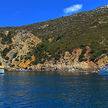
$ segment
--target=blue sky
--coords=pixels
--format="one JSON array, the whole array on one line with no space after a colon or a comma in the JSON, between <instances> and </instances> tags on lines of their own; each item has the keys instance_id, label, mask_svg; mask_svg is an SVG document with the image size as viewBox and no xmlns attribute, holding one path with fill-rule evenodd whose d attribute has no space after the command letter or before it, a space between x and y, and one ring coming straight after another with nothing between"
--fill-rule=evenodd
<instances>
[{"instance_id":1,"label":"blue sky","mask_svg":"<svg viewBox=\"0 0 108 108\"><path fill-rule=\"evenodd\" d=\"M0 27L11 26L17 26L30 24L38 22L40 22L48 20L53 19L64 16L73 14L79 12L91 10L104 5L108 5L108 0L0 0Z\"/></svg>"}]
</instances>

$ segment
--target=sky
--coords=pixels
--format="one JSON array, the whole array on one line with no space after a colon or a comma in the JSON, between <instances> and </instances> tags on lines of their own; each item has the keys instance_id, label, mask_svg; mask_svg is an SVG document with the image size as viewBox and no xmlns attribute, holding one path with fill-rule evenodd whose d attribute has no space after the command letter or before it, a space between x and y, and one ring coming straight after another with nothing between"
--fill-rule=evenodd
<instances>
[{"instance_id":1,"label":"sky","mask_svg":"<svg viewBox=\"0 0 108 108\"><path fill-rule=\"evenodd\" d=\"M108 0L0 0L0 27L13 26L17 26L26 25L38 22L40 22L57 18L64 16L72 15L72 14L84 11L88 11L94 9L95 9L104 5L108 5Z\"/></svg>"}]
</instances>

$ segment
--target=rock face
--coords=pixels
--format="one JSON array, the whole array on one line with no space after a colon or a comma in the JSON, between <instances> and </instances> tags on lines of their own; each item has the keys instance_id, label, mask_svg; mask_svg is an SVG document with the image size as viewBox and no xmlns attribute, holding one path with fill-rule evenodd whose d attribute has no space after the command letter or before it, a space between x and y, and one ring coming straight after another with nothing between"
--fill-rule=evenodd
<instances>
[{"instance_id":1,"label":"rock face","mask_svg":"<svg viewBox=\"0 0 108 108\"><path fill-rule=\"evenodd\" d=\"M98 59L97 63L100 68L102 68L102 65L106 64L107 62L108 64L108 56L104 54L103 54L99 57L99 61Z\"/></svg>"},{"instance_id":2,"label":"rock face","mask_svg":"<svg viewBox=\"0 0 108 108\"><path fill-rule=\"evenodd\" d=\"M7 66L19 68L32 68L34 70L44 70L49 71L49 70L53 71L58 70L63 70L67 71L72 68L74 68L80 71L92 71L97 69L97 66L100 67L106 62L108 62L108 57L105 55L100 56L100 57L96 63L92 61L90 61L90 56L91 48L89 46L85 46L86 51L85 52L83 55L84 55L84 59L83 61L79 61L80 57L82 54L84 49L80 48L74 48L72 52L66 51L62 54L60 54L60 58L57 60L54 59L56 58L49 59L51 60L47 60L43 63L40 63L36 65L32 65L32 62L36 60L35 56L33 55L31 55L31 58L27 59L26 60L26 55L32 51L34 46L35 48L39 43L43 42L39 38L35 36L31 33L27 31L22 30L18 30L20 31L17 31L13 34L12 34L11 38L11 42L9 44L1 42L3 37L1 39L0 47L1 46L0 50L1 50L3 56L3 60L6 67ZM5 37L8 37L10 32L11 31L6 31L1 33L4 34ZM52 38L49 38L48 42L52 42ZM50 54L49 58L51 56ZM49 55L48 53L47 55ZM55 62L56 60L56 64Z\"/></svg>"},{"instance_id":3,"label":"rock face","mask_svg":"<svg viewBox=\"0 0 108 108\"><path fill-rule=\"evenodd\" d=\"M40 63L32 67L32 68L41 71L39 70L43 70L50 71L48 70L57 71L55 70L63 71L67 71L72 68L76 69L77 72L83 72L94 71L98 68L97 67L96 63L93 62L89 60L90 56L89 53L91 50L89 46L86 46L86 50L87 49L84 55L85 57L86 59L87 57L86 61L79 62L79 58L82 53L83 49L79 48L72 49L74 50L71 52L71 53L67 51L62 55L62 53L58 61L55 63L55 59L51 59L50 61L46 61L44 64L40 64Z\"/></svg>"},{"instance_id":4,"label":"rock face","mask_svg":"<svg viewBox=\"0 0 108 108\"><path fill-rule=\"evenodd\" d=\"M18 32L12 39L12 43L15 48L16 49L17 49L19 53L18 52L18 56L21 56L22 54L22 56L27 54L31 49L31 48L35 46L39 43L41 42L41 40L33 35L33 34L30 33L25 31L20 31L22 32Z\"/></svg>"},{"instance_id":5,"label":"rock face","mask_svg":"<svg viewBox=\"0 0 108 108\"><path fill-rule=\"evenodd\" d=\"M31 52L34 46L35 48L37 44L41 43L41 39L38 38L31 33L23 30L18 30L20 31L15 31L15 33L10 35L12 36L10 38L9 35L10 31L6 31L2 32L2 34L4 37L3 37L2 36L0 45L1 46L0 50L4 60L3 60L5 64L6 67L6 65L13 66L11 65L16 66L17 66L23 61L25 61L26 55L30 52ZM2 37L3 38L5 37L7 37L8 37L12 40L11 41L9 44L5 43L2 42Z\"/></svg>"}]
</instances>

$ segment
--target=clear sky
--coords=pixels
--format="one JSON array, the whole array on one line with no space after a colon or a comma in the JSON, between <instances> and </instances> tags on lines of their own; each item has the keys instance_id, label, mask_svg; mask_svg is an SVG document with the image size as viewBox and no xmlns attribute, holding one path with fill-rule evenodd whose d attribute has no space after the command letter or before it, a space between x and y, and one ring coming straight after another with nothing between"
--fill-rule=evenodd
<instances>
[{"instance_id":1,"label":"clear sky","mask_svg":"<svg viewBox=\"0 0 108 108\"><path fill-rule=\"evenodd\" d=\"M64 16L73 14L79 12L95 9L96 8L104 5L108 5L108 0L0 0L0 27L11 26L17 26L30 24L38 22L40 22L48 20L53 19Z\"/></svg>"}]
</instances>

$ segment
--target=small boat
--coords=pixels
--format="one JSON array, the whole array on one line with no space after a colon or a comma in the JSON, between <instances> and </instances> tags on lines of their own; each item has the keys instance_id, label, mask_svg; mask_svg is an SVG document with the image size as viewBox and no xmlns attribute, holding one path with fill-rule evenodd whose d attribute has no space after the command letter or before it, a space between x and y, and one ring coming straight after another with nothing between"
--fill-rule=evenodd
<instances>
[{"instance_id":1,"label":"small boat","mask_svg":"<svg viewBox=\"0 0 108 108\"><path fill-rule=\"evenodd\" d=\"M24 69L19 69L21 73L22 72L26 72L28 70Z\"/></svg>"},{"instance_id":2,"label":"small boat","mask_svg":"<svg viewBox=\"0 0 108 108\"><path fill-rule=\"evenodd\" d=\"M98 71L98 75L108 75L108 66L107 68L108 64L106 64L102 66L104 68Z\"/></svg>"},{"instance_id":3,"label":"small boat","mask_svg":"<svg viewBox=\"0 0 108 108\"><path fill-rule=\"evenodd\" d=\"M75 70L76 69L72 68L67 71L71 72L75 72Z\"/></svg>"},{"instance_id":4,"label":"small boat","mask_svg":"<svg viewBox=\"0 0 108 108\"><path fill-rule=\"evenodd\" d=\"M5 70L4 71L4 66L0 66L0 74L4 74Z\"/></svg>"},{"instance_id":5,"label":"small boat","mask_svg":"<svg viewBox=\"0 0 108 108\"><path fill-rule=\"evenodd\" d=\"M0 74L4 74L5 73L3 61L3 60L0 52Z\"/></svg>"}]
</instances>

